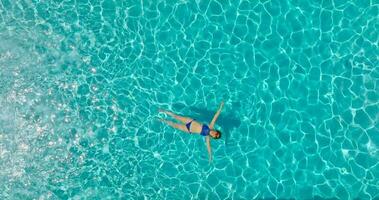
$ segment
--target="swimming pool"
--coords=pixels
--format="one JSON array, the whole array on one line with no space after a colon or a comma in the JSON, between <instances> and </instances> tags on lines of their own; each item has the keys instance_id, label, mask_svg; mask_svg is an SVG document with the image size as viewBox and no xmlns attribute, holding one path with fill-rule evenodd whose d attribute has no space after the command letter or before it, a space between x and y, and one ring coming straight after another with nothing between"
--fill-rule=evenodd
<instances>
[{"instance_id":1,"label":"swimming pool","mask_svg":"<svg viewBox=\"0 0 379 200\"><path fill-rule=\"evenodd\" d=\"M0 199L228 199L283 198L308 199L314 198L369 199L379 198L379 175L378 86L379 82L378 57L378 2L369 0L353 1L331 0L315 1L295 0L290 2L277 0L267 1L121 1L69 0L65 1L1 0L0 8ZM203 138L179 132L159 122L157 108L164 108L206 122L210 121L221 100L226 102L217 125L223 132L223 139L212 142L214 161L209 165Z\"/></svg>"}]
</instances>

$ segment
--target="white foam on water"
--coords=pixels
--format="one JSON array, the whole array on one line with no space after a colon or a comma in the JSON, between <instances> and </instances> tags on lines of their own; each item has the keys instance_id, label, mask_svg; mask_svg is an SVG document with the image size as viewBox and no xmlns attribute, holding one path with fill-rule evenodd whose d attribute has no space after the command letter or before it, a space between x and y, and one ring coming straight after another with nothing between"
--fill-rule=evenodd
<instances>
[{"instance_id":1,"label":"white foam on water","mask_svg":"<svg viewBox=\"0 0 379 200\"><path fill-rule=\"evenodd\" d=\"M368 143L366 145L367 150L370 156L371 156L379 158L378 150L378 146L377 148L376 145L369 139Z\"/></svg>"},{"instance_id":2,"label":"white foam on water","mask_svg":"<svg viewBox=\"0 0 379 200\"><path fill-rule=\"evenodd\" d=\"M153 154L154 158L160 159L161 160L162 159L160 153L156 151L154 151Z\"/></svg>"},{"instance_id":3,"label":"white foam on water","mask_svg":"<svg viewBox=\"0 0 379 200\"><path fill-rule=\"evenodd\" d=\"M345 159L349 158L350 157L349 152L349 150L345 149L341 149L343 155Z\"/></svg>"},{"instance_id":4,"label":"white foam on water","mask_svg":"<svg viewBox=\"0 0 379 200\"><path fill-rule=\"evenodd\" d=\"M135 146L137 146L138 148L139 144L139 141L137 136L133 136L135 137L133 138Z\"/></svg>"},{"instance_id":5,"label":"white foam on water","mask_svg":"<svg viewBox=\"0 0 379 200\"><path fill-rule=\"evenodd\" d=\"M41 190L46 190L42 186L47 185L49 176L59 176L58 169L50 170L60 163L67 163L68 152L64 140L59 136L77 120L70 117L72 112L58 94L76 87L60 73L60 66L67 61L80 61L78 52L64 53L58 47L63 37L58 35L51 34L47 35L34 29L27 32L21 30L6 32L0 32L0 134L0 169L0 190L6 190L13 191L12 186L19 184L33 183L41 184ZM46 52L40 52L36 50L37 45L46 48ZM50 70L56 70L56 74L50 75ZM32 173L26 173L26 169L33 169ZM58 85L65 81L64 88ZM58 102L63 110L59 111ZM64 118L59 114L64 111ZM68 124L60 123L65 120Z\"/></svg>"}]
</instances>

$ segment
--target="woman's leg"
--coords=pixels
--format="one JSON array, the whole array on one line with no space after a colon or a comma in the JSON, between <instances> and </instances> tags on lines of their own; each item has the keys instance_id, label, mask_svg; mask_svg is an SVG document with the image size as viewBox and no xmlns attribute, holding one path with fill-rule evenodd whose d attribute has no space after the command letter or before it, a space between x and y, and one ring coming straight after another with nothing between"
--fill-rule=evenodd
<instances>
[{"instance_id":1,"label":"woman's leg","mask_svg":"<svg viewBox=\"0 0 379 200\"><path fill-rule=\"evenodd\" d=\"M169 111L167 111L160 109L159 112L163 112L173 117L179 121L180 121L184 124L185 124L193 120L192 118L180 116L173 113Z\"/></svg>"},{"instance_id":2,"label":"woman's leg","mask_svg":"<svg viewBox=\"0 0 379 200\"><path fill-rule=\"evenodd\" d=\"M189 133L189 132L186 127L186 126L182 124L174 123L174 122L162 119L159 119L162 121L166 123L172 127L185 132Z\"/></svg>"}]
</instances>

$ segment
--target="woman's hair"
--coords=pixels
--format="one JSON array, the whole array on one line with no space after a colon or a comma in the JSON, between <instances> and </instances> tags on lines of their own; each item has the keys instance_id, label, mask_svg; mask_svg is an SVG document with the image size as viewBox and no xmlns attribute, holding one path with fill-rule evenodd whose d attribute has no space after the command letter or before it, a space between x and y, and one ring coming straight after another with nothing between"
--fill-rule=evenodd
<instances>
[{"instance_id":1,"label":"woman's hair","mask_svg":"<svg viewBox=\"0 0 379 200\"><path fill-rule=\"evenodd\" d=\"M221 131L217 130L213 130L216 131L218 133L218 137L212 137L215 139L220 139L221 137Z\"/></svg>"}]
</instances>

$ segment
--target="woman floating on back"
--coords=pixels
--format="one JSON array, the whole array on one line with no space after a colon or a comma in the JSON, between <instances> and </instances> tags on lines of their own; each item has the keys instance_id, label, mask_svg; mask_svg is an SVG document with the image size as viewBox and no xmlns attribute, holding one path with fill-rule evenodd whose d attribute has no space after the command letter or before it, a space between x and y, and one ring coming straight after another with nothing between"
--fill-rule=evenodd
<instances>
[{"instance_id":1,"label":"woman floating on back","mask_svg":"<svg viewBox=\"0 0 379 200\"><path fill-rule=\"evenodd\" d=\"M172 127L185 132L192 134L199 134L206 137L206 143L208 151L209 159L210 163L212 160L212 154L210 142L210 138L217 139L221 138L221 132L218 130L213 129L215 124L218 117L219 116L225 102L221 102L220 106L209 125L201 123L191 118L177 115L172 112L160 109L159 112L163 112L173 117L177 120L181 122L182 123L175 123L175 122L162 119L160 120L166 123Z\"/></svg>"}]
</instances>

